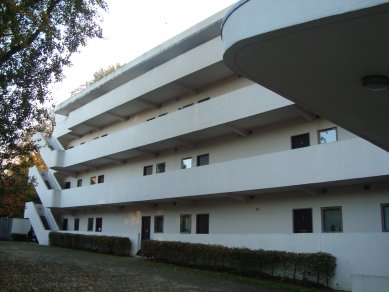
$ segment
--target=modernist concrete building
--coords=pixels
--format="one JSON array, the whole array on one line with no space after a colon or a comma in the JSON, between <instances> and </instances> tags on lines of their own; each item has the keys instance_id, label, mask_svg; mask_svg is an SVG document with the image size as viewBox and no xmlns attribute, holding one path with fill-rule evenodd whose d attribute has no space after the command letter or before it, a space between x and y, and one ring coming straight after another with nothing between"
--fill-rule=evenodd
<instances>
[{"instance_id":1,"label":"modernist concrete building","mask_svg":"<svg viewBox=\"0 0 389 292\"><path fill-rule=\"evenodd\" d=\"M44 174L35 168L29 173L37 178L37 190L43 205L27 204L25 215L31 222L41 244L47 244L50 230L88 234L126 236L132 240L134 253L141 249L141 239L171 240L301 252L327 251L337 257L337 273L331 283L331 287L351 290L352 275L388 276L389 266L389 194L389 156L387 152L313 112L307 110L232 71L224 63L220 28L227 11L222 11L147 53L56 107L56 128L51 139L40 136L41 154L50 170Z\"/></svg>"}]
</instances>

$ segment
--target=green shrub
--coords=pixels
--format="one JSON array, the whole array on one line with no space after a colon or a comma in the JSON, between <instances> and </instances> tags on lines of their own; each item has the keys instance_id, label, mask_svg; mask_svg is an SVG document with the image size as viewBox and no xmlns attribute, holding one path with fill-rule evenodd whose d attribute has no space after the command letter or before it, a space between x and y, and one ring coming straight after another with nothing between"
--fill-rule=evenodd
<instances>
[{"instance_id":1,"label":"green shrub","mask_svg":"<svg viewBox=\"0 0 389 292\"><path fill-rule=\"evenodd\" d=\"M315 253L298 253L279 251L251 250L247 248L231 248L219 245L209 245L203 244L166 241L159 241L149 240L142 242L142 247L143 255L148 259L160 261L179 265L190 266L210 270L214 270L225 271L244 275L273 277L277 276L286 279L300 280L314 282L318 284L328 284L329 279L334 275L336 264L336 258L330 254L321 252Z\"/></svg>"},{"instance_id":2,"label":"green shrub","mask_svg":"<svg viewBox=\"0 0 389 292\"><path fill-rule=\"evenodd\" d=\"M16 233L12 233L11 236L11 241L26 241L26 236L28 235L24 234Z\"/></svg>"},{"instance_id":3,"label":"green shrub","mask_svg":"<svg viewBox=\"0 0 389 292\"><path fill-rule=\"evenodd\" d=\"M59 247L77 249L92 251L101 253L110 254L121 256L131 256L131 243L130 239L125 237L104 236L88 235L53 232L49 233L49 241L51 246L55 246Z\"/></svg>"}]
</instances>

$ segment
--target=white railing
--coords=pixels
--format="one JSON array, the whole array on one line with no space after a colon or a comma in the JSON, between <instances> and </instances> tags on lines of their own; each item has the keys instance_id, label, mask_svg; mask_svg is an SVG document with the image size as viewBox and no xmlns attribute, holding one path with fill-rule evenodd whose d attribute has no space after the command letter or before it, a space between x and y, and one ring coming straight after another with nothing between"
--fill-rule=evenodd
<instances>
[{"instance_id":1,"label":"white railing","mask_svg":"<svg viewBox=\"0 0 389 292\"><path fill-rule=\"evenodd\" d=\"M193 196L221 194L257 190L293 187L323 183L328 183L345 180L354 180L389 175L389 156L387 152L359 138L355 138L338 142L267 154L229 161L183 170L176 170L156 175L128 177L123 173L123 179L117 178L112 182L62 190L58 195L58 199L52 207L72 207L105 204L114 204L128 202L136 202Z\"/></svg>"},{"instance_id":2,"label":"white railing","mask_svg":"<svg viewBox=\"0 0 389 292\"><path fill-rule=\"evenodd\" d=\"M42 222L41 216L44 216L44 211L41 205L36 205L32 202L28 202L27 204L26 202L25 209L24 218L28 218L34 230L36 236L39 242L39 244L44 245L49 245L49 236L50 230L47 230Z\"/></svg>"}]
</instances>

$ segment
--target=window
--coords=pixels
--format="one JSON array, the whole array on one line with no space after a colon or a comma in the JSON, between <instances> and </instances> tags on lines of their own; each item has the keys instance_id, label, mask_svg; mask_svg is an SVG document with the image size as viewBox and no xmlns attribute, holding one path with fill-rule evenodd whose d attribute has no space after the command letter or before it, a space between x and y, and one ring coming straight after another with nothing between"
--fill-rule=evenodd
<instances>
[{"instance_id":1,"label":"window","mask_svg":"<svg viewBox=\"0 0 389 292\"><path fill-rule=\"evenodd\" d=\"M153 166L151 165L147 166L145 166L143 171L143 175L145 176L148 175L152 175L153 170Z\"/></svg>"},{"instance_id":2,"label":"window","mask_svg":"<svg viewBox=\"0 0 389 292\"><path fill-rule=\"evenodd\" d=\"M186 108L191 106L195 103L189 103L191 104L184 105L183 108Z\"/></svg>"},{"instance_id":3,"label":"window","mask_svg":"<svg viewBox=\"0 0 389 292\"><path fill-rule=\"evenodd\" d=\"M209 232L209 214L197 214L196 221L196 233L199 234L208 234Z\"/></svg>"},{"instance_id":4,"label":"window","mask_svg":"<svg viewBox=\"0 0 389 292\"><path fill-rule=\"evenodd\" d=\"M163 233L163 229L164 217L162 216L154 216L154 233Z\"/></svg>"},{"instance_id":5,"label":"window","mask_svg":"<svg viewBox=\"0 0 389 292\"><path fill-rule=\"evenodd\" d=\"M383 232L389 232L389 203L385 203L387 204L382 204L381 206L382 224L382 228Z\"/></svg>"},{"instance_id":6,"label":"window","mask_svg":"<svg viewBox=\"0 0 389 292\"><path fill-rule=\"evenodd\" d=\"M293 212L293 232L296 233L312 233L313 230L312 225L312 209L308 208L310 209L294 209Z\"/></svg>"},{"instance_id":7,"label":"window","mask_svg":"<svg viewBox=\"0 0 389 292\"><path fill-rule=\"evenodd\" d=\"M96 176L94 176L90 178L90 183L91 185L96 184Z\"/></svg>"},{"instance_id":8,"label":"window","mask_svg":"<svg viewBox=\"0 0 389 292\"><path fill-rule=\"evenodd\" d=\"M210 100L210 97L205 98L197 101L199 102L197 103L200 103Z\"/></svg>"},{"instance_id":9,"label":"window","mask_svg":"<svg viewBox=\"0 0 389 292\"><path fill-rule=\"evenodd\" d=\"M292 149L295 149L309 146L310 144L309 132L305 134L298 135L296 136L292 136L291 139L291 145Z\"/></svg>"},{"instance_id":10,"label":"window","mask_svg":"<svg viewBox=\"0 0 389 292\"><path fill-rule=\"evenodd\" d=\"M201 155L197 156L197 166L201 166L208 165L209 163L209 154L203 154L205 155Z\"/></svg>"},{"instance_id":11,"label":"window","mask_svg":"<svg viewBox=\"0 0 389 292\"><path fill-rule=\"evenodd\" d=\"M192 167L192 157L186 157L188 158L183 158L181 161L181 169L187 169Z\"/></svg>"},{"instance_id":12,"label":"window","mask_svg":"<svg viewBox=\"0 0 389 292\"><path fill-rule=\"evenodd\" d=\"M62 226L62 230L68 230L68 220L66 217L64 220L63 218Z\"/></svg>"},{"instance_id":13,"label":"window","mask_svg":"<svg viewBox=\"0 0 389 292\"><path fill-rule=\"evenodd\" d=\"M180 215L180 233L191 233L191 216L190 214Z\"/></svg>"},{"instance_id":14,"label":"window","mask_svg":"<svg viewBox=\"0 0 389 292\"><path fill-rule=\"evenodd\" d=\"M75 218L74 223L74 231L79 231L79 227L80 219L79 218Z\"/></svg>"},{"instance_id":15,"label":"window","mask_svg":"<svg viewBox=\"0 0 389 292\"><path fill-rule=\"evenodd\" d=\"M343 231L342 224L342 211L341 207L327 207L321 209L322 213L322 231L325 232L341 232Z\"/></svg>"},{"instance_id":16,"label":"window","mask_svg":"<svg viewBox=\"0 0 389 292\"><path fill-rule=\"evenodd\" d=\"M318 143L321 144L325 144L338 141L337 140L337 128L335 127L336 128L332 128L321 130L318 131Z\"/></svg>"},{"instance_id":17,"label":"window","mask_svg":"<svg viewBox=\"0 0 389 292\"><path fill-rule=\"evenodd\" d=\"M64 185L64 189L70 189L71 185L71 182L65 182Z\"/></svg>"},{"instance_id":18,"label":"window","mask_svg":"<svg viewBox=\"0 0 389 292\"><path fill-rule=\"evenodd\" d=\"M82 179L78 179L77 182L77 187L81 187L82 185Z\"/></svg>"},{"instance_id":19,"label":"window","mask_svg":"<svg viewBox=\"0 0 389 292\"><path fill-rule=\"evenodd\" d=\"M93 224L94 218L88 218L87 232L88 231L93 231Z\"/></svg>"},{"instance_id":20,"label":"window","mask_svg":"<svg viewBox=\"0 0 389 292\"><path fill-rule=\"evenodd\" d=\"M98 178L98 183L101 184L99 183L104 183L104 175L99 175Z\"/></svg>"},{"instance_id":21,"label":"window","mask_svg":"<svg viewBox=\"0 0 389 292\"><path fill-rule=\"evenodd\" d=\"M156 165L156 173L164 173L165 171L165 163L160 163Z\"/></svg>"},{"instance_id":22,"label":"window","mask_svg":"<svg viewBox=\"0 0 389 292\"><path fill-rule=\"evenodd\" d=\"M101 217L97 217L99 218L96 218L96 223L95 230L96 232L100 232L102 231L102 227L103 219Z\"/></svg>"}]
</instances>

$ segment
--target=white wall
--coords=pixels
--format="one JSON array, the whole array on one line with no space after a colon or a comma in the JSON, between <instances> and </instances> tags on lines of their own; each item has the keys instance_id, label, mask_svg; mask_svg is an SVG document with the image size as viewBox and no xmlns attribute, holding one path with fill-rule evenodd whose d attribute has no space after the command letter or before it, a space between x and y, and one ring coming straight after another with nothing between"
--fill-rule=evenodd
<instances>
[{"instance_id":1,"label":"white wall","mask_svg":"<svg viewBox=\"0 0 389 292\"><path fill-rule=\"evenodd\" d=\"M173 201L155 204L142 204L118 208L101 207L93 210L85 208L68 215L64 214L62 218L69 218L69 225L72 229L74 217L81 218L80 231L86 233L87 217L103 217L103 229L101 234L124 236L131 238L136 249L138 235L141 231L141 216L151 216L151 238L161 240L172 240L219 244L257 249L261 248L269 250L284 250L298 252L314 252L321 251L328 252L337 257L337 270L336 275L332 282L332 286L339 289L351 289L350 274L357 274L389 276L389 255L386 251L389 243L389 235L382 232L380 204L389 202L389 184L385 183L371 184L371 189L365 189L362 184L345 187L329 188L327 193L319 193L315 195L308 195L303 192L292 192L257 194L253 194L253 199L249 199L245 202L222 196L217 199L210 199L176 200L174 206ZM343 233L323 233L321 227L321 208L337 206L342 206ZM293 209L312 208L313 218L313 234L293 234ZM209 234L195 235L196 225L196 214L209 213ZM192 214L192 234L179 234L179 214ZM164 233L154 233L154 215L164 215Z\"/></svg>"}]
</instances>

